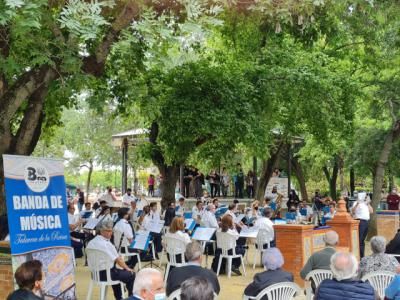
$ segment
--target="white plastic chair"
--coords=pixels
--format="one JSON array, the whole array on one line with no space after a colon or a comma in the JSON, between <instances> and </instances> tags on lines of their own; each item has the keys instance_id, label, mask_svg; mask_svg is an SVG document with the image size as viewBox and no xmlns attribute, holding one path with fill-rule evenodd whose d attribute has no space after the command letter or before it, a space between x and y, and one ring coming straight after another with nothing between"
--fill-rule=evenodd
<instances>
[{"instance_id":1,"label":"white plastic chair","mask_svg":"<svg viewBox=\"0 0 400 300\"><path fill-rule=\"evenodd\" d=\"M273 239L273 232L271 232L265 229L260 229L258 232L255 245L255 251L254 256L253 269L255 269L256 262L258 252L260 255L260 259L262 262L262 255L265 251L266 249L263 248L265 244L268 244L268 248L270 248L270 244Z\"/></svg>"},{"instance_id":2,"label":"white plastic chair","mask_svg":"<svg viewBox=\"0 0 400 300\"><path fill-rule=\"evenodd\" d=\"M307 274L305 280L309 281L306 288L306 299L308 300L312 300L314 295L313 294L311 285L311 281L313 281L315 285L315 288L319 288L318 287L323 280L327 279L331 279L333 278L333 274L331 270L318 269L314 269L316 270L313 270Z\"/></svg>"},{"instance_id":3,"label":"white plastic chair","mask_svg":"<svg viewBox=\"0 0 400 300\"><path fill-rule=\"evenodd\" d=\"M89 286L88 293L86 299L91 300L92 298L93 286L96 285L100 286L100 300L106 300L108 286L117 285L115 284L120 284L123 296L124 298L124 287L122 281L112 281L110 271L114 265L114 261L110 260L106 261L106 266L102 266L99 264L100 260L104 262L107 256L104 252L100 250L90 249L86 249L88 262L88 266L91 272L91 278ZM100 271L106 270L106 281L100 281Z\"/></svg>"},{"instance_id":4,"label":"white plastic chair","mask_svg":"<svg viewBox=\"0 0 400 300\"><path fill-rule=\"evenodd\" d=\"M260 300L265 296L267 296L268 300L292 300L297 295L295 294L300 294L301 290L301 289L296 283L290 282L284 282L280 283L274 284L262 290L257 296L253 297L244 295L242 300L248 300L252 299L256 300Z\"/></svg>"},{"instance_id":5,"label":"white plastic chair","mask_svg":"<svg viewBox=\"0 0 400 300\"><path fill-rule=\"evenodd\" d=\"M388 286L395 276L395 273L388 271L375 271L367 274L362 277L362 281L368 281L374 289L382 300L385 296L385 290Z\"/></svg>"},{"instance_id":6,"label":"white plastic chair","mask_svg":"<svg viewBox=\"0 0 400 300\"><path fill-rule=\"evenodd\" d=\"M186 246L184 242L182 240L171 237L165 236L165 247L169 257L169 260L166 267L164 283L166 284L169 272L171 266L178 267L186 265L185 260L185 254ZM180 254L181 259L181 263L178 263L176 257L179 256Z\"/></svg>"},{"instance_id":7,"label":"white plastic chair","mask_svg":"<svg viewBox=\"0 0 400 300\"><path fill-rule=\"evenodd\" d=\"M236 254L236 238L228 233L224 232L218 232L216 233L217 243L217 248L221 248L222 252L219 257L217 272L217 277L219 274L222 261L223 258L226 258L226 266L229 279L231 277L232 261L235 258L240 258L243 269L243 272L245 276L247 276L246 275L243 256L240 254ZM228 254L229 250L231 250L233 254Z\"/></svg>"},{"instance_id":8,"label":"white plastic chair","mask_svg":"<svg viewBox=\"0 0 400 300\"><path fill-rule=\"evenodd\" d=\"M118 251L119 255L123 257L124 259L128 258L132 256L136 256L138 261L138 267L139 271L141 269L141 265L140 254L138 253L133 252L129 252L129 250L127 246L123 246L122 244L127 243L129 243L126 237L124 235L123 239L125 240L121 243L121 239L122 233L119 231L114 229L114 244ZM121 245L120 249L118 249L120 243Z\"/></svg>"},{"instance_id":9,"label":"white plastic chair","mask_svg":"<svg viewBox=\"0 0 400 300\"><path fill-rule=\"evenodd\" d=\"M166 299L169 300L180 300L181 289L178 289L176 290L170 294L168 298Z\"/></svg>"}]
</instances>

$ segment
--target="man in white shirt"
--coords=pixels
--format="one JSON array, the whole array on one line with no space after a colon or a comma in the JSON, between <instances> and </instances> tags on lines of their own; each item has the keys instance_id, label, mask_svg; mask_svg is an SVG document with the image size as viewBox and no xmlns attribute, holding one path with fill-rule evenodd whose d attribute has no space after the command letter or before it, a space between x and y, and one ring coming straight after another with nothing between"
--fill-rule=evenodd
<instances>
[{"instance_id":1,"label":"man in white shirt","mask_svg":"<svg viewBox=\"0 0 400 300\"><path fill-rule=\"evenodd\" d=\"M272 246L274 243L273 244L274 236L274 230L273 223L270 219L270 218L272 214L272 210L268 208L265 208L263 212L261 217L257 218L254 224L254 227L259 229L260 230L265 230L269 232L270 233L271 241L270 245Z\"/></svg>"},{"instance_id":2,"label":"man in white shirt","mask_svg":"<svg viewBox=\"0 0 400 300\"><path fill-rule=\"evenodd\" d=\"M157 210L157 203L155 202L151 202L150 205L150 216L152 221L160 221L161 219L159 212Z\"/></svg>"},{"instance_id":3,"label":"man in white shirt","mask_svg":"<svg viewBox=\"0 0 400 300\"><path fill-rule=\"evenodd\" d=\"M199 199L196 203L196 204L192 209L192 218L197 222L195 223L200 224L201 219L203 212L203 202L200 200Z\"/></svg>"},{"instance_id":4,"label":"man in white shirt","mask_svg":"<svg viewBox=\"0 0 400 300\"><path fill-rule=\"evenodd\" d=\"M155 255L158 260L158 253L162 251L162 245L161 238L162 234L160 233L151 232L151 234L155 248L156 253ZM159 212L157 210L157 202L151 202L150 205L150 211L149 218L151 222L159 222L161 219Z\"/></svg>"},{"instance_id":5,"label":"man in white shirt","mask_svg":"<svg viewBox=\"0 0 400 300\"><path fill-rule=\"evenodd\" d=\"M204 226L204 227L211 228L219 228L219 226L217 220L215 216L215 212L216 210L214 205L213 204L209 204L207 207L207 209L204 213L202 217L201 221Z\"/></svg>"},{"instance_id":6,"label":"man in white shirt","mask_svg":"<svg viewBox=\"0 0 400 300\"><path fill-rule=\"evenodd\" d=\"M112 192L112 188L111 187L107 187L107 192L100 196L99 200L101 201L102 200L106 201L107 206L112 207L114 207L114 201L118 201L117 200L115 196Z\"/></svg>"},{"instance_id":7,"label":"man in white shirt","mask_svg":"<svg viewBox=\"0 0 400 300\"><path fill-rule=\"evenodd\" d=\"M364 257L365 242L368 232L368 225L370 216L373 212L373 208L370 204L370 200L366 193L358 193L358 199L353 205L351 211L354 218L360 221L359 224L359 232L360 254L360 259Z\"/></svg>"},{"instance_id":8,"label":"man in white shirt","mask_svg":"<svg viewBox=\"0 0 400 300\"><path fill-rule=\"evenodd\" d=\"M185 203L185 199L186 198L182 197L180 198L179 199L179 203L176 207L175 209L176 211L176 216L184 216L185 209L184 205Z\"/></svg>"},{"instance_id":9,"label":"man in white shirt","mask_svg":"<svg viewBox=\"0 0 400 300\"><path fill-rule=\"evenodd\" d=\"M110 241L113 231L113 222L109 220L103 221L97 226L101 234L98 235L88 243L87 249L92 249L100 251L104 253L104 256L99 257L98 263L100 266L100 270L105 270L100 272L100 280L105 281L106 279L106 266L109 261L116 262L114 263L121 268L117 268L115 265L110 271L111 275L111 279L117 281L121 281L125 284L128 291L129 296L132 296L133 285L134 279L134 275L133 270L126 265L123 258L119 256L115 247ZM114 294L116 300L122 300L122 293L120 283L112 286Z\"/></svg>"},{"instance_id":10,"label":"man in white shirt","mask_svg":"<svg viewBox=\"0 0 400 300\"><path fill-rule=\"evenodd\" d=\"M134 232L132 226L128 221L129 217L129 208L120 208L118 211L118 217L119 221L115 225L113 229L114 231L114 244L117 250L125 254L126 249L130 246L134 239ZM137 262L137 256L130 256L129 260L127 263L128 266L133 269ZM129 252L136 252L132 249L128 249Z\"/></svg>"},{"instance_id":11,"label":"man in white shirt","mask_svg":"<svg viewBox=\"0 0 400 300\"><path fill-rule=\"evenodd\" d=\"M132 192L131 188L128 188L126 193L123 195L122 200L122 204L124 207L128 207L129 208L131 206L131 202L135 201L135 197L131 194Z\"/></svg>"}]
</instances>

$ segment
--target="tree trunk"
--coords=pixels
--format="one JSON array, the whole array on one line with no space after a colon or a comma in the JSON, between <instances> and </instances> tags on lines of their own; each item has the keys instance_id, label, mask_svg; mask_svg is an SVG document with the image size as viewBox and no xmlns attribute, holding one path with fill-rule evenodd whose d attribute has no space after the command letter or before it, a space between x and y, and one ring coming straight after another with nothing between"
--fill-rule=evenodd
<instances>
[{"instance_id":1,"label":"tree trunk","mask_svg":"<svg viewBox=\"0 0 400 300\"><path fill-rule=\"evenodd\" d=\"M304 200L308 201L308 195L306 186L306 182L303 170L301 165L297 157L293 157L292 160L292 166L295 174L299 182L301 195L301 199Z\"/></svg>"},{"instance_id":2,"label":"tree trunk","mask_svg":"<svg viewBox=\"0 0 400 300\"><path fill-rule=\"evenodd\" d=\"M179 177L179 175L180 165L169 166L165 165L163 166L158 166L160 172L163 178L160 184L161 196L161 203L162 209L166 209L169 205L170 203L175 202L175 189L177 181Z\"/></svg>"},{"instance_id":3,"label":"tree trunk","mask_svg":"<svg viewBox=\"0 0 400 300\"><path fill-rule=\"evenodd\" d=\"M374 172L375 176L374 175L373 187L372 206L375 212L381 200L381 192L383 184L385 170L393 147L393 143L397 140L400 134L400 120L397 120L392 129L388 133L385 138L385 140ZM370 218L368 237L373 236L377 234L376 213L372 213Z\"/></svg>"},{"instance_id":4,"label":"tree trunk","mask_svg":"<svg viewBox=\"0 0 400 300\"><path fill-rule=\"evenodd\" d=\"M285 144L284 142L279 142L279 143L273 153L271 149L270 151L270 156L268 160L263 162L263 166L262 173L258 182L257 190L256 195L256 199L258 199L262 201L264 198L265 190L270 179L272 175L273 171L277 164L282 151L283 151Z\"/></svg>"},{"instance_id":5,"label":"tree trunk","mask_svg":"<svg viewBox=\"0 0 400 300\"><path fill-rule=\"evenodd\" d=\"M86 201L90 200L89 199L90 188L91 184L91 180L93 169L93 163L91 159L89 162L89 167L87 179L86 186Z\"/></svg>"}]
</instances>

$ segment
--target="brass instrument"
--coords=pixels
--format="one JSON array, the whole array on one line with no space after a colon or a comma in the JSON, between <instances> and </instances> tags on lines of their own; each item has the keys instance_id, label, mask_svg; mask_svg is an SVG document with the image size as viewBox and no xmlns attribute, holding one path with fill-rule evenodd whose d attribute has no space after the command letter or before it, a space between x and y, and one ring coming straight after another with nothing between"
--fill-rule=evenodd
<instances>
[{"instance_id":1,"label":"brass instrument","mask_svg":"<svg viewBox=\"0 0 400 300\"><path fill-rule=\"evenodd\" d=\"M284 195L279 193L277 193L278 195L275 202L276 204L276 208L273 215L273 218L280 218L281 206Z\"/></svg>"}]
</instances>

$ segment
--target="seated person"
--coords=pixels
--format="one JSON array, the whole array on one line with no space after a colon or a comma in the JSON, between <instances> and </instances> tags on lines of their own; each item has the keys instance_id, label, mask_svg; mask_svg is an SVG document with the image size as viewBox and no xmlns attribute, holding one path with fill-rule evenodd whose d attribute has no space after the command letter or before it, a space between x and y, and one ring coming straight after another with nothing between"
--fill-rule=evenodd
<instances>
[{"instance_id":1,"label":"seated person","mask_svg":"<svg viewBox=\"0 0 400 300\"><path fill-rule=\"evenodd\" d=\"M111 210L109 206L105 205L107 206L103 206L100 212L97 217L97 219L101 220L98 222L110 220L113 221L111 214Z\"/></svg>"},{"instance_id":2,"label":"seated person","mask_svg":"<svg viewBox=\"0 0 400 300\"><path fill-rule=\"evenodd\" d=\"M107 206L107 201L103 200L99 200L98 204L97 201L93 206L93 207L95 210L95 217L97 218L100 214L104 207Z\"/></svg>"},{"instance_id":3,"label":"seated person","mask_svg":"<svg viewBox=\"0 0 400 300\"><path fill-rule=\"evenodd\" d=\"M191 277L183 282L181 286L181 291L180 300L214 300L214 294L212 286L210 282L203 278L197 277Z\"/></svg>"},{"instance_id":4,"label":"seated person","mask_svg":"<svg viewBox=\"0 0 400 300\"><path fill-rule=\"evenodd\" d=\"M385 290L385 300L399 300L400 298L400 274L397 274L393 279L389 285Z\"/></svg>"},{"instance_id":5,"label":"seated person","mask_svg":"<svg viewBox=\"0 0 400 300\"><path fill-rule=\"evenodd\" d=\"M126 265L123 258L119 256L115 247L110 241L113 231L113 224L112 220L102 220L98 226L99 234L88 243L87 249L91 249L98 250L104 252L104 256L98 263L101 265L105 265L107 261L111 260L115 263L114 267L110 270L112 280L124 282L128 291L128 295L131 296L133 287L134 278L134 274L133 270ZM122 300L122 292L120 283L112 286L114 294L116 300ZM100 272L100 280L106 280L106 270Z\"/></svg>"},{"instance_id":6,"label":"seated person","mask_svg":"<svg viewBox=\"0 0 400 300\"><path fill-rule=\"evenodd\" d=\"M126 249L130 252L136 252L136 250L129 248L134 239L135 234L131 224L128 222L129 216L129 208L123 207L118 210L118 220L115 224L113 229L114 235L114 245L119 253L125 253ZM137 256L130 256L127 264L130 268L134 268L137 262ZM118 231L119 235L116 234ZM119 236L119 238L116 237Z\"/></svg>"},{"instance_id":7,"label":"seated person","mask_svg":"<svg viewBox=\"0 0 400 300\"><path fill-rule=\"evenodd\" d=\"M181 217L175 217L172 221L169 230L165 235L165 237L169 237L177 239L182 241L187 245L191 241L189 236L185 231L185 223L183 218Z\"/></svg>"},{"instance_id":8,"label":"seated person","mask_svg":"<svg viewBox=\"0 0 400 300\"><path fill-rule=\"evenodd\" d=\"M263 258L263 265L267 270L263 272L255 274L252 284L251 282L245 289L243 293L247 296L256 297L262 290L269 286L277 283L286 282L293 282L294 278L292 274L281 269L284 263L284 259L279 249L277 248L270 248L264 251ZM267 300L267 296L263 296L262 300Z\"/></svg>"},{"instance_id":9,"label":"seated person","mask_svg":"<svg viewBox=\"0 0 400 300\"><path fill-rule=\"evenodd\" d=\"M168 207L165 211L164 220L165 221L164 226L170 226L172 221L174 218L176 214L175 207L175 202L171 202Z\"/></svg>"},{"instance_id":10,"label":"seated person","mask_svg":"<svg viewBox=\"0 0 400 300\"><path fill-rule=\"evenodd\" d=\"M18 267L14 275L16 283L18 284L19 289L11 293L7 298L7 300L42 300L43 275L42 264L39 260L32 260L23 263Z\"/></svg>"},{"instance_id":11,"label":"seated person","mask_svg":"<svg viewBox=\"0 0 400 300\"><path fill-rule=\"evenodd\" d=\"M375 293L374 288L369 283L354 279L357 275L358 264L356 258L352 253L336 252L331 258L331 270L333 273L333 279L326 279L320 284L315 293L314 300L337 299L355 300L359 299L368 300L375 300L380 298Z\"/></svg>"},{"instance_id":12,"label":"seated person","mask_svg":"<svg viewBox=\"0 0 400 300\"><path fill-rule=\"evenodd\" d=\"M84 205L84 209L80 211L80 216L83 220L94 217L93 214L94 216L93 210L91 208L91 204L90 202L86 202ZM91 212L91 214L88 218L84 218L86 214L90 214Z\"/></svg>"},{"instance_id":13,"label":"seated person","mask_svg":"<svg viewBox=\"0 0 400 300\"><path fill-rule=\"evenodd\" d=\"M199 199L196 203L196 204L192 209L192 218L197 222L195 223L200 224L201 219L203 212L203 202L200 200Z\"/></svg>"},{"instance_id":14,"label":"seated person","mask_svg":"<svg viewBox=\"0 0 400 300\"><path fill-rule=\"evenodd\" d=\"M215 208L214 204L208 204L207 209L208 210L204 211L201 221L203 226L209 228L219 228L219 226L216 218L215 215L216 208Z\"/></svg>"},{"instance_id":15,"label":"seated person","mask_svg":"<svg viewBox=\"0 0 400 300\"><path fill-rule=\"evenodd\" d=\"M184 266L173 269L169 275L167 280L166 291L168 296L173 292L181 287L181 284L187 279L196 276L208 280L212 285L213 289L216 294L219 294L220 290L220 286L216 274L210 270L202 267L202 246L197 242L195 241L190 243L186 247L185 256L188 263Z\"/></svg>"},{"instance_id":16,"label":"seated person","mask_svg":"<svg viewBox=\"0 0 400 300\"><path fill-rule=\"evenodd\" d=\"M83 257L83 253L82 249L84 246L85 234L80 232L81 224L82 226L83 222L79 217L79 215L74 215L75 210L74 205L75 204L70 203L72 204L68 204L68 217L69 227L71 239L71 246L73 247L74 251L75 258L78 258Z\"/></svg>"},{"instance_id":17,"label":"seated person","mask_svg":"<svg viewBox=\"0 0 400 300\"><path fill-rule=\"evenodd\" d=\"M226 233L232 236L237 240L239 239L239 234L236 229L231 216L229 215L224 215L221 220L221 227L218 231ZM241 258L233 258L232 261L232 272L238 275L241 275L239 268L241 264ZM212 264L212 269L217 273L218 266L219 256L222 252L221 248L217 248L215 254ZM240 245L236 245L235 250L237 255L245 255L245 248ZM220 273L223 273L225 269L224 265L224 259L221 264Z\"/></svg>"},{"instance_id":18,"label":"seated person","mask_svg":"<svg viewBox=\"0 0 400 300\"><path fill-rule=\"evenodd\" d=\"M219 207L219 202L218 198L214 198L212 202L212 203L215 207L217 210Z\"/></svg>"},{"instance_id":19,"label":"seated person","mask_svg":"<svg viewBox=\"0 0 400 300\"><path fill-rule=\"evenodd\" d=\"M309 206L305 200L300 201L299 210L300 215L304 217L309 221L311 218L313 214L313 209Z\"/></svg>"},{"instance_id":20,"label":"seated person","mask_svg":"<svg viewBox=\"0 0 400 300\"><path fill-rule=\"evenodd\" d=\"M384 253L386 246L386 239L381 236L375 236L371 238L370 243L372 254L361 259L360 264L359 277L361 278L365 275L371 272L376 271L388 271L395 272L399 266L398 260L392 256Z\"/></svg>"},{"instance_id":21,"label":"seated person","mask_svg":"<svg viewBox=\"0 0 400 300\"><path fill-rule=\"evenodd\" d=\"M271 234L272 240L270 243L271 247L275 247L275 243L274 238L275 238L273 225L274 225L270 219L272 215L272 210L269 208L265 208L262 213L262 217L257 218L257 219L254 224L254 227L260 229L268 231ZM264 244L264 249L268 248L268 244Z\"/></svg>"},{"instance_id":22,"label":"seated person","mask_svg":"<svg viewBox=\"0 0 400 300\"><path fill-rule=\"evenodd\" d=\"M185 208L185 199L184 197L180 197L178 201L179 201L177 206L175 208L175 215L178 216L184 216Z\"/></svg>"},{"instance_id":23,"label":"seated person","mask_svg":"<svg viewBox=\"0 0 400 300\"><path fill-rule=\"evenodd\" d=\"M387 244L385 253L392 254L399 254L400 256L400 228L398 231L391 241ZM400 263L400 257L396 257L396 258Z\"/></svg>"},{"instance_id":24,"label":"seated person","mask_svg":"<svg viewBox=\"0 0 400 300\"><path fill-rule=\"evenodd\" d=\"M144 207L143 208L143 212L139 219L139 222L141 229L148 231L149 231L150 227L152 221L155 220L159 221L159 219L157 219L157 215L152 214L152 209L149 205ZM155 256L158 260L158 253L162 251L161 234L162 233L158 233L150 232L150 236L154 244L155 252ZM153 208L154 210L154 205Z\"/></svg>"},{"instance_id":25,"label":"seated person","mask_svg":"<svg viewBox=\"0 0 400 300\"><path fill-rule=\"evenodd\" d=\"M144 268L139 271L136 276L133 288L133 295L125 300L152 300L165 299L165 292L163 280L163 276L160 271L150 268Z\"/></svg>"}]
</instances>

